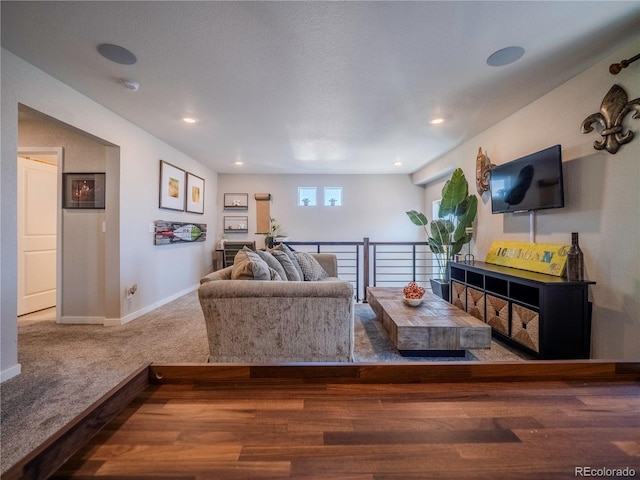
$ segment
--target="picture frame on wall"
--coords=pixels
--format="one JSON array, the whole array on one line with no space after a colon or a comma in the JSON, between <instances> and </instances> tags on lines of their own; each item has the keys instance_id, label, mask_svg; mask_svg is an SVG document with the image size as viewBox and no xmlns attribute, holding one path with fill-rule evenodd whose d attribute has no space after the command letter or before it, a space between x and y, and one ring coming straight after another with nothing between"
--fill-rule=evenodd
<instances>
[{"instance_id":1,"label":"picture frame on wall","mask_svg":"<svg viewBox=\"0 0 640 480\"><path fill-rule=\"evenodd\" d=\"M178 222L172 221L156 220L155 224L154 245L166 245L178 243L194 243L206 241L207 228L207 224Z\"/></svg>"},{"instance_id":2,"label":"picture frame on wall","mask_svg":"<svg viewBox=\"0 0 640 480\"><path fill-rule=\"evenodd\" d=\"M191 213L204 214L204 203L205 183L204 179L189 172L187 172L186 189L186 211Z\"/></svg>"},{"instance_id":3,"label":"picture frame on wall","mask_svg":"<svg viewBox=\"0 0 640 480\"><path fill-rule=\"evenodd\" d=\"M159 207L164 209L184 211L185 207L186 177L186 171L179 168L163 160L160 160L160 174L159 197Z\"/></svg>"},{"instance_id":4,"label":"picture frame on wall","mask_svg":"<svg viewBox=\"0 0 640 480\"><path fill-rule=\"evenodd\" d=\"M63 208L68 209L105 209L105 198L106 194L105 189L105 173L63 173Z\"/></svg>"},{"instance_id":5,"label":"picture frame on wall","mask_svg":"<svg viewBox=\"0 0 640 480\"><path fill-rule=\"evenodd\" d=\"M248 193L224 193L224 210L248 210Z\"/></svg>"}]
</instances>

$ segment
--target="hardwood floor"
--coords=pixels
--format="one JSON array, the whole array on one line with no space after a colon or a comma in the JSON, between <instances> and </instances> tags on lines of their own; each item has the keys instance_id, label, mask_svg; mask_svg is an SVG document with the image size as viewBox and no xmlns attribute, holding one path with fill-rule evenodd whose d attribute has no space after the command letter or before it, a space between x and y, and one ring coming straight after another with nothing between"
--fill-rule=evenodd
<instances>
[{"instance_id":1,"label":"hardwood floor","mask_svg":"<svg viewBox=\"0 0 640 480\"><path fill-rule=\"evenodd\" d=\"M464 365L421 366L416 365L312 367L150 366L150 382L131 403L54 474L52 478L165 479L317 478L322 479L491 479L576 478L576 468L631 468L640 476L640 372L638 363L606 364L595 362L545 363L528 362L524 373L522 364L471 366Z\"/></svg>"}]
</instances>

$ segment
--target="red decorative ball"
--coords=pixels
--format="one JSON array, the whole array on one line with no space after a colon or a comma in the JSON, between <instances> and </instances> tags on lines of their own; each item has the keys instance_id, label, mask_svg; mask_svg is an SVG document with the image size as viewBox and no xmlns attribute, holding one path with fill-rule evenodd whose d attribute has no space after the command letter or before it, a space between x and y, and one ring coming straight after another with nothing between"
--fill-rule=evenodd
<instances>
[{"instance_id":1,"label":"red decorative ball","mask_svg":"<svg viewBox=\"0 0 640 480\"><path fill-rule=\"evenodd\" d=\"M403 288L403 293L405 298L412 299L419 299L423 298L425 290L424 288L419 286L417 283L412 281L408 285Z\"/></svg>"}]
</instances>

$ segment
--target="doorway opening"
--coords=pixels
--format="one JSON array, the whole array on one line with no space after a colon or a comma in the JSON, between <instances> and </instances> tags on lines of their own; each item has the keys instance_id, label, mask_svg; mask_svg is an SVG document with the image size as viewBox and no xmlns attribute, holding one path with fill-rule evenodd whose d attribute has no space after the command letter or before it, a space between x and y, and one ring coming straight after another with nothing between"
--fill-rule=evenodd
<instances>
[{"instance_id":1,"label":"doorway opening","mask_svg":"<svg viewBox=\"0 0 640 480\"><path fill-rule=\"evenodd\" d=\"M56 230L56 251L55 258L38 253L40 257L34 254L32 264L39 268L46 266L57 273L55 282L36 278L40 284L30 290L54 291L51 287L55 283L55 322L62 324L106 324L106 318L120 318L119 261L119 172L120 154L118 146L19 103L18 114L18 155L31 157L53 153L57 155L57 172L52 176L56 179L57 195L44 209L54 210ZM66 173L101 173L106 175L106 203L103 209L63 209L63 179ZM57 145L57 147L34 148L34 145ZM20 309L21 314L29 310ZM26 264L26 260L16 259Z\"/></svg>"}]
</instances>

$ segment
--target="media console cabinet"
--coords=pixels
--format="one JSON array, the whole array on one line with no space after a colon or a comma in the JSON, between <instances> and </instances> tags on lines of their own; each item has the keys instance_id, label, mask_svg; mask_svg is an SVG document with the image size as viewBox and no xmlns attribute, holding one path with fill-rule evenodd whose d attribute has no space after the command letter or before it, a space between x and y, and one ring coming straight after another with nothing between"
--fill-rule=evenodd
<instances>
[{"instance_id":1,"label":"media console cabinet","mask_svg":"<svg viewBox=\"0 0 640 480\"><path fill-rule=\"evenodd\" d=\"M588 299L588 286L595 283L590 281L570 282L564 278L476 261L451 263L451 303L490 325L495 336L514 346L518 347L540 359L590 359L591 318L590 305Z\"/></svg>"}]
</instances>

